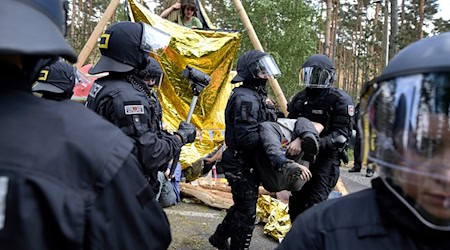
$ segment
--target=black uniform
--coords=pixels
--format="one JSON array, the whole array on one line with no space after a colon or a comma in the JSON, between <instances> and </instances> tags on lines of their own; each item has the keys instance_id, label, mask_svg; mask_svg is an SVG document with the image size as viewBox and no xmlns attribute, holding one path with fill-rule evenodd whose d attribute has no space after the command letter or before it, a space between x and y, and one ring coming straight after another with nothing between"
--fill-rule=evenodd
<instances>
[{"instance_id":1,"label":"black uniform","mask_svg":"<svg viewBox=\"0 0 450 250\"><path fill-rule=\"evenodd\" d=\"M0 114L2 118L0 125L0 191L0 204L5 204L5 210L0 212L4 219L0 225L0 249L166 249L171 241L170 228L167 220L147 182L140 172L140 165L133 153L133 142L117 128L99 117L79 104L71 101L54 102L33 96L30 91L14 90L5 90L3 85L8 83L0 82Z\"/></svg>"},{"instance_id":2,"label":"black uniform","mask_svg":"<svg viewBox=\"0 0 450 250\"><path fill-rule=\"evenodd\" d=\"M363 249L367 250L390 249L450 249L450 232L431 229L418 220L416 216L388 189L380 178L372 180L372 188L337 199L331 200L318 205L312 210L307 211L295 221L292 228L278 248L283 250L294 249Z\"/></svg>"},{"instance_id":3,"label":"black uniform","mask_svg":"<svg viewBox=\"0 0 450 250\"><path fill-rule=\"evenodd\" d=\"M103 78L96 81L92 87L88 97L86 106L117 126L126 134L133 138L138 149L138 158L142 162L144 174L150 177L150 181L154 189L155 193L157 193L159 186L157 179L157 172L159 168L165 168L167 164L181 148L182 143L176 136L160 131L161 127L161 109L159 102L154 94L149 94L135 86L125 80Z\"/></svg>"},{"instance_id":4,"label":"black uniform","mask_svg":"<svg viewBox=\"0 0 450 250\"><path fill-rule=\"evenodd\" d=\"M260 51L249 51L239 58L237 65L238 74L233 78L232 83L243 82L241 86L234 89L229 98L225 112L225 141L227 148L223 153L221 163L232 192L234 204L228 211L221 224L219 224L215 232L208 240L215 248L226 249L230 246L227 239L231 237L231 249L248 249L255 225L256 205L260 180L254 170L254 158L258 157L258 151L263 155L258 127L260 122L276 120L275 113L270 111L266 102L267 94L265 88L267 80L256 77L260 71L256 70L257 62L270 56Z\"/></svg>"},{"instance_id":5,"label":"black uniform","mask_svg":"<svg viewBox=\"0 0 450 250\"><path fill-rule=\"evenodd\" d=\"M288 109L289 113L288 118L293 118L304 117L314 122L320 123L324 126L324 130L320 134L320 150L315 162L309 166L312 174L312 179L306 183L300 191L292 193L289 202L289 214L293 222L296 216L308 208L322 201L326 200L333 187L335 186L339 177L339 173L340 159L339 152L343 148L337 148L333 143L334 138L340 135L345 136L349 141L352 131L352 118L354 110L353 103L348 94L341 90L336 88L328 88L324 89L307 89L296 94L288 105Z\"/></svg>"},{"instance_id":6,"label":"black uniform","mask_svg":"<svg viewBox=\"0 0 450 250\"><path fill-rule=\"evenodd\" d=\"M258 126L259 122L270 120L275 120L275 116L268 117L265 101L266 97L264 93L248 86L241 86L234 89L229 99L225 113L226 130L225 133L225 141L227 148L223 153L221 164L224 167L225 175L231 187L234 204L229 210L222 224L228 234L233 242L234 238L242 238L241 240L251 236L254 226L256 211L256 204L258 196L258 189L260 182L259 177L253 173L253 161L252 156L256 158L265 155L261 147Z\"/></svg>"}]
</instances>

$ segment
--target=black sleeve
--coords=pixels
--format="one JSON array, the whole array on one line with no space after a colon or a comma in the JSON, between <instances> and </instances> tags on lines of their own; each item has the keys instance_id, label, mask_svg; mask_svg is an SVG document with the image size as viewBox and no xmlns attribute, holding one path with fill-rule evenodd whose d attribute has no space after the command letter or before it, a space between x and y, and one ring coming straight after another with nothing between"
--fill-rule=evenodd
<instances>
[{"instance_id":1,"label":"black sleeve","mask_svg":"<svg viewBox=\"0 0 450 250\"><path fill-rule=\"evenodd\" d=\"M234 132L237 144L244 149L250 149L259 143L258 116L260 109L260 102L252 95L237 95L232 103L232 110L234 114L233 120L234 128Z\"/></svg>"},{"instance_id":2,"label":"black sleeve","mask_svg":"<svg viewBox=\"0 0 450 250\"><path fill-rule=\"evenodd\" d=\"M292 223L292 227L278 247L275 249L280 250L287 250L306 249L310 250L317 249L324 249L324 245L321 245L322 239L321 241L322 232L317 229L316 225L311 223L311 219L306 218L303 214L298 216L296 220Z\"/></svg>"},{"instance_id":3,"label":"black sleeve","mask_svg":"<svg viewBox=\"0 0 450 250\"><path fill-rule=\"evenodd\" d=\"M101 190L97 190L97 195L89 209L86 228L87 228L86 236L88 249L105 249L114 250L131 249L135 250L144 249L167 249L171 241L171 236L169 223L165 214L159 204L155 199L154 195L148 183L142 175L139 168L139 164L134 155L130 154L112 180Z\"/></svg>"},{"instance_id":4,"label":"black sleeve","mask_svg":"<svg viewBox=\"0 0 450 250\"><path fill-rule=\"evenodd\" d=\"M135 140L138 154L138 158L142 164L144 173L150 172L164 165L172 159L176 153L180 151L182 146L182 142L177 136L165 133L159 134L153 132L149 130L145 117L149 117L148 110L144 109L145 113L143 115L134 117L134 119L120 119L117 115L117 110L115 110L114 100L111 98L106 98L99 104L98 113L110 121L114 123L126 134ZM116 100L116 102L122 102L115 106L126 106L121 100ZM139 122L135 122L137 118Z\"/></svg>"},{"instance_id":5,"label":"black sleeve","mask_svg":"<svg viewBox=\"0 0 450 250\"><path fill-rule=\"evenodd\" d=\"M347 143L350 139L352 134L352 126L354 113L354 109L353 102L349 96L343 93L335 105L335 114L334 114L329 128L328 133L320 138L321 142L321 150L333 149L332 140L340 135L344 135L347 139Z\"/></svg>"},{"instance_id":6,"label":"black sleeve","mask_svg":"<svg viewBox=\"0 0 450 250\"><path fill-rule=\"evenodd\" d=\"M138 156L143 165L144 172L151 171L162 166L166 166L167 163L181 150L182 144L179 138L175 135L171 135L166 133L162 133L158 134L148 131L148 132L136 138L135 137L136 144L138 151Z\"/></svg>"},{"instance_id":7,"label":"black sleeve","mask_svg":"<svg viewBox=\"0 0 450 250\"><path fill-rule=\"evenodd\" d=\"M286 118L294 119L298 119L296 118L300 117L300 108L299 108L301 92L298 92L291 100L288 104L287 110L288 112L288 117Z\"/></svg>"}]
</instances>

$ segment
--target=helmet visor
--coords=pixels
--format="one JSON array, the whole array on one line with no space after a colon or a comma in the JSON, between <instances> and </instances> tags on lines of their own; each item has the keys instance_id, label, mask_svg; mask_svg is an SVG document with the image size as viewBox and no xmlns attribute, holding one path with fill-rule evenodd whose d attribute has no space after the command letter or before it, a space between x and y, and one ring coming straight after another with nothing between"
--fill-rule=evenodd
<instances>
[{"instance_id":1,"label":"helmet visor","mask_svg":"<svg viewBox=\"0 0 450 250\"><path fill-rule=\"evenodd\" d=\"M147 52L158 53L162 53L166 49L170 42L171 38L169 34L165 32L155 28L147 24L143 23L141 23L143 26L143 31L141 43L140 47L143 51Z\"/></svg>"},{"instance_id":2,"label":"helmet visor","mask_svg":"<svg viewBox=\"0 0 450 250\"><path fill-rule=\"evenodd\" d=\"M265 55L249 66L251 72L254 78L259 79L268 79L270 76L277 77L281 75L281 73L278 66L275 61L271 55Z\"/></svg>"},{"instance_id":3,"label":"helmet visor","mask_svg":"<svg viewBox=\"0 0 450 250\"><path fill-rule=\"evenodd\" d=\"M80 71L75 67L74 68L75 74L74 72L75 78L75 85L80 85L84 87L86 87L90 84L90 80Z\"/></svg>"},{"instance_id":4,"label":"helmet visor","mask_svg":"<svg viewBox=\"0 0 450 250\"><path fill-rule=\"evenodd\" d=\"M427 213L445 220L450 225L450 103L450 73L431 73L396 78L380 82L368 83L361 97L361 110L360 129L363 133L362 151L369 161L377 163L382 169L382 173L402 186L407 195L412 196ZM412 193L405 191L405 186L416 190Z\"/></svg>"},{"instance_id":5,"label":"helmet visor","mask_svg":"<svg viewBox=\"0 0 450 250\"><path fill-rule=\"evenodd\" d=\"M305 87L314 88L327 88L331 86L331 83L333 78L333 74L330 70L322 68L318 66L310 66L312 67L307 67L301 68L300 73L299 71L300 84L302 84L303 83Z\"/></svg>"}]
</instances>

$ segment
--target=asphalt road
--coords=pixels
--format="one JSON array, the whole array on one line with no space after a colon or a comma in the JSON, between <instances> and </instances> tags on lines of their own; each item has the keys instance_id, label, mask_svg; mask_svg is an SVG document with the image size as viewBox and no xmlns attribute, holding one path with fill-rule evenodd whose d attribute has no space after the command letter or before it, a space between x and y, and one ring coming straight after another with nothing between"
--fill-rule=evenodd
<instances>
[{"instance_id":1,"label":"asphalt road","mask_svg":"<svg viewBox=\"0 0 450 250\"><path fill-rule=\"evenodd\" d=\"M189 199L185 199L184 202L172 207L164 209L167 215L171 225L172 237L173 239L169 249L192 250L200 250L215 249L208 243L208 237L214 232L216 227L222 220L227 211L212 208L200 203L196 203ZM365 177L365 169L359 173L348 173L348 167L341 167L341 178L350 194L351 193L370 187L370 180L374 177L370 178ZM253 234L250 249L273 249L277 247L278 243L271 237L264 235L263 230L264 224L258 224Z\"/></svg>"}]
</instances>

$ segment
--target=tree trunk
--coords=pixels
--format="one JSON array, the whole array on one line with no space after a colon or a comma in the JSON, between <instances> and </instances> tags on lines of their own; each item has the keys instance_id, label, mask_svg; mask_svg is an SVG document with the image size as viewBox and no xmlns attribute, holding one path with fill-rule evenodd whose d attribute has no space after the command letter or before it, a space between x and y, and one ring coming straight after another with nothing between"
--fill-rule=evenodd
<instances>
[{"instance_id":1,"label":"tree trunk","mask_svg":"<svg viewBox=\"0 0 450 250\"><path fill-rule=\"evenodd\" d=\"M76 0L72 0L72 12L71 19L70 34L71 38L75 40L75 34L76 18L76 12L77 14L76 7Z\"/></svg>"},{"instance_id":2,"label":"tree trunk","mask_svg":"<svg viewBox=\"0 0 450 250\"><path fill-rule=\"evenodd\" d=\"M401 7L401 24L403 25L405 17L405 0L402 0Z\"/></svg>"},{"instance_id":3,"label":"tree trunk","mask_svg":"<svg viewBox=\"0 0 450 250\"><path fill-rule=\"evenodd\" d=\"M388 57L389 49L388 33L389 31L389 0L385 0L384 5L384 17L383 36L383 40L382 44L383 50L383 57L382 55L383 60L382 67L386 66L388 62L389 56Z\"/></svg>"},{"instance_id":4,"label":"tree trunk","mask_svg":"<svg viewBox=\"0 0 450 250\"><path fill-rule=\"evenodd\" d=\"M422 39L423 37L423 30L424 14L424 0L420 0L419 9L420 20L419 21L419 39Z\"/></svg>"},{"instance_id":5,"label":"tree trunk","mask_svg":"<svg viewBox=\"0 0 450 250\"><path fill-rule=\"evenodd\" d=\"M325 33L324 52L327 56L330 56L330 52L331 35L331 31L332 13L332 0L326 0L326 16Z\"/></svg>"},{"instance_id":6,"label":"tree trunk","mask_svg":"<svg viewBox=\"0 0 450 250\"><path fill-rule=\"evenodd\" d=\"M339 27L338 25L339 7L339 1L335 1L333 15L333 48L331 58L334 64L335 62L336 53L337 41L337 35Z\"/></svg>"},{"instance_id":7,"label":"tree trunk","mask_svg":"<svg viewBox=\"0 0 450 250\"><path fill-rule=\"evenodd\" d=\"M391 59L398 51L397 39L398 29L398 4L397 0L391 0L391 32L390 36L389 55L389 59Z\"/></svg>"}]
</instances>

